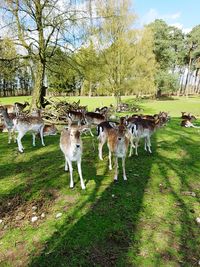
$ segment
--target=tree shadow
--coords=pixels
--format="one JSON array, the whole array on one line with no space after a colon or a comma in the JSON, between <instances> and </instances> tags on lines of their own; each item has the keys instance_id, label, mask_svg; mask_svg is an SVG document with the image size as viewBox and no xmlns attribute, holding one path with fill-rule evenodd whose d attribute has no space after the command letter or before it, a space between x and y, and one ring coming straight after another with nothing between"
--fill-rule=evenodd
<instances>
[{"instance_id":1,"label":"tree shadow","mask_svg":"<svg viewBox=\"0 0 200 267\"><path fill-rule=\"evenodd\" d=\"M152 138L153 155L148 155L140 146L139 153L139 157L127 158L126 165L128 181L123 181L122 177L121 166L119 180L117 183L113 182L113 172L109 172L107 166L103 163L98 161L97 145L95 142L95 152L91 143L91 138L87 136L84 139L83 176L86 180L87 185L87 189L85 193L86 197L74 206L64 219L62 223L58 225L55 233L43 244L43 248L39 251L30 255L30 266L127 266L138 266L129 259L128 254L130 249L133 249L135 255L139 255L140 251L140 241L137 233L137 229L144 206L144 197L151 175L152 166L156 163L163 178L163 182L169 190L167 192L174 200L177 204L179 209L177 220L181 222L180 241L180 246L176 249L181 255L183 266L193 266L197 257L198 251L198 243L195 239L191 245L191 236L196 238L197 234L193 216L191 216L190 206L181 195L174 187L169 178L168 169L173 170L175 174L179 177L183 190L193 190L193 188L188 180L188 175L193 175L198 169L196 162L196 156L199 152L194 140L188 138L188 129L172 129L176 122L172 121L168 127L160 130L163 139L157 143L157 132ZM69 180L66 174L66 180L55 181L55 177L63 176L64 159L59 149L41 154L45 158L40 159L41 155L35 155L30 161L20 163L24 166L25 176L31 171L25 169L41 159L41 166L51 166L46 170L41 169L41 173L34 177L34 181L30 180L30 194L27 198L31 198L37 191L51 187L60 189L65 186L69 186ZM154 266L159 266L170 255L164 252L155 256ZM167 154L174 148L180 150L184 149L183 155L178 158L170 158ZM23 193L24 185L19 185L8 194L16 194ZM157 231L154 226L148 240L154 246L152 239L152 235ZM75 175L76 185L78 188L79 179L76 171ZM185 174L183 171L188 164L191 168ZM174 225L170 223L169 230L174 232ZM103 155L107 160L107 149L105 147ZM161 147L165 151L164 155L158 152ZM46 171L46 176L44 180L40 175ZM169 247L173 242L173 235L169 240ZM4 177L9 176L11 172L7 170ZM179 264L177 257L173 260ZM54 139L57 144L59 139ZM14 167L18 168L18 162ZM55 175L54 169L58 170ZM75 188L74 195L77 192Z\"/></svg>"},{"instance_id":2,"label":"tree shadow","mask_svg":"<svg viewBox=\"0 0 200 267\"><path fill-rule=\"evenodd\" d=\"M141 149L139 158L134 157L127 159L126 165L128 181L122 181L122 171L120 166L120 177L118 182L114 182L110 181L106 189L102 191L101 195L97 195L99 188L104 182L105 176L110 176L106 167L100 181L97 181L95 187L85 202L75 208L73 213L69 215L64 222L50 238L41 252L41 254L32 259L30 266L114 266L122 264L121 266L131 266L127 258L127 252L132 242L137 242L134 238L134 232L138 221L140 209L142 209L144 192L148 181L152 164L154 160L154 155L149 155ZM90 209L84 214L83 210L85 205L90 203ZM76 222L76 214L83 212L83 216ZM155 136L154 139L154 151L156 150L155 145Z\"/></svg>"}]
</instances>

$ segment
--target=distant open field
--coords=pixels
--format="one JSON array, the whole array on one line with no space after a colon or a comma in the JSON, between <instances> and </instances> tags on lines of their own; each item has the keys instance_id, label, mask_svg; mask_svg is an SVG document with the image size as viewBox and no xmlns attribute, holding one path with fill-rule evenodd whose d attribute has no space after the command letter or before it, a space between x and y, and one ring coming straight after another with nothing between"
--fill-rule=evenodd
<instances>
[{"instance_id":1,"label":"distant open field","mask_svg":"<svg viewBox=\"0 0 200 267\"><path fill-rule=\"evenodd\" d=\"M137 104L142 108L143 108L145 113L148 113L153 114L158 112L162 110L169 111L171 116L180 116L180 112L182 111L189 112L194 112L192 113L198 116L199 115L200 117L200 97L191 97L187 98L185 97L181 97L179 98L175 97L174 100L144 100L137 102L136 103ZM98 106L107 106L111 104L115 104L115 98L113 97L90 97L92 98L86 97L65 97L71 102L80 100L81 105L87 105L89 109L89 110L93 110ZM31 101L31 97L25 97L27 96L23 97L16 97L0 98L0 104L12 104L15 102ZM122 100L127 103L135 103L135 97L122 97Z\"/></svg>"},{"instance_id":2,"label":"distant open field","mask_svg":"<svg viewBox=\"0 0 200 267\"><path fill-rule=\"evenodd\" d=\"M139 148L139 156L133 156L126 159L127 182L123 181L122 176L121 163L119 179L117 183L113 181L114 171L108 171L108 152L106 144L103 151L104 162L98 159L97 138L87 135L83 135L84 150L82 163L84 179L86 183L86 191L81 190L76 166L74 165L75 186L73 190L69 189L69 173L64 172L64 158L59 147L59 135L45 138L46 147L42 147L39 140L33 149L30 133L23 138L25 150L24 154L18 153L16 144L7 144L7 133L0 133L0 221L0 266L33 266L37 267L46 266L58 267L62 266L71 267L81 266L85 267L96 266L108 267L115 266L125 267L184 266L188 267L197 266L200 259L200 228L196 221L200 214L200 132L196 129L180 128L180 112L185 111L200 116L200 98L182 98L175 100L160 101L144 100L138 103L145 112L153 114L162 110L169 111L172 118L166 127L159 129L152 137L152 156L143 150L143 141ZM91 111L98 106L114 103L114 98L108 97L91 98L81 97L81 105L87 105ZM29 96L17 98L0 98L0 104L11 104L17 101L31 100ZM130 104L134 100L130 97L122 99ZM38 216L38 221L34 223L30 222L33 216ZM69 97L70 101L78 101L78 97ZM62 213L62 217L56 218L57 213ZM194 123L200 126L200 118ZM40 217L43 212L45 217Z\"/></svg>"}]
</instances>

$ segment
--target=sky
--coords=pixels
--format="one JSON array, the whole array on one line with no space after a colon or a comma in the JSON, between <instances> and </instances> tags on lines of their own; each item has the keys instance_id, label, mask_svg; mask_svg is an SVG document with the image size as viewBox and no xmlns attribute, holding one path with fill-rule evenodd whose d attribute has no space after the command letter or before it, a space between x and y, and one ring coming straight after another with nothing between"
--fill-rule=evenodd
<instances>
[{"instance_id":1,"label":"sky","mask_svg":"<svg viewBox=\"0 0 200 267\"><path fill-rule=\"evenodd\" d=\"M164 20L170 25L172 25L182 29L185 33L189 32L192 28L200 23L200 0L132 0L134 10L138 16L138 23L137 21L138 26L142 26L151 22L159 18Z\"/></svg>"}]
</instances>

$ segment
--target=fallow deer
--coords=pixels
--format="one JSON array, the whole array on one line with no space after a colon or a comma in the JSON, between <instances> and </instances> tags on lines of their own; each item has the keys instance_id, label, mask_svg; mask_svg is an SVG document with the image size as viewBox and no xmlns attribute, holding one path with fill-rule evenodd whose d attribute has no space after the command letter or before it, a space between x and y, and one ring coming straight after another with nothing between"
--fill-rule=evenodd
<instances>
[{"instance_id":1,"label":"fallow deer","mask_svg":"<svg viewBox=\"0 0 200 267\"><path fill-rule=\"evenodd\" d=\"M187 119L183 120L182 119L181 125L182 127L191 128L200 128L200 126L197 126L192 123L191 120Z\"/></svg>"},{"instance_id":2,"label":"fallow deer","mask_svg":"<svg viewBox=\"0 0 200 267\"><path fill-rule=\"evenodd\" d=\"M106 121L106 119L104 115L98 113L92 112L87 112L85 115L85 121L87 126L90 127L93 125L97 125L105 121ZM90 129L91 136L95 136L92 133L92 132Z\"/></svg>"},{"instance_id":3,"label":"fallow deer","mask_svg":"<svg viewBox=\"0 0 200 267\"><path fill-rule=\"evenodd\" d=\"M128 147L129 143L129 135L127 131L127 129L125 125L120 123L120 125L113 129L110 129L107 139L107 143L109 151L109 168L111 171L112 167L112 161L111 163L112 153L113 153L115 157L115 173L114 180L117 180L118 178L118 158L120 158L122 159L123 179L126 180L127 180L125 168L125 161Z\"/></svg>"},{"instance_id":4,"label":"fallow deer","mask_svg":"<svg viewBox=\"0 0 200 267\"><path fill-rule=\"evenodd\" d=\"M103 121L105 122L101 122L97 127L97 134L99 142L98 147L99 155L99 159L102 160L103 160L102 155L102 151L103 147L107 140L108 135L110 130L117 126L120 123L109 121Z\"/></svg>"},{"instance_id":5,"label":"fallow deer","mask_svg":"<svg viewBox=\"0 0 200 267\"><path fill-rule=\"evenodd\" d=\"M36 117L34 116L31 116L27 117L19 117L13 120L14 126L14 128L18 133L17 141L18 145L18 150L22 153L24 149L21 140L25 134L29 131L32 132L32 143L34 147L35 145L35 138L37 133L39 132L40 134L41 142L43 146L45 146L43 138L43 133L44 123L41 117L40 116Z\"/></svg>"},{"instance_id":6,"label":"fallow deer","mask_svg":"<svg viewBox=\"0 0 200 267\"><path fill-rule=\"evenodd\" d=\"M181 118L184 120L190 120L191 121L196 120L196 117L190 113L186 114L188 115L184 114L187 112L181 112L182 114Z\"/></svg>"},{"instance_id":7,"label":"fallow deer","mask_svg":"<svg viewBox=\"0 0 200 267\"><path fill-rule=\"evenodd\" d=\"M70 188L74 188L73 173L72 162L75 161L77 162L78 171L80 179L82 189L85 189L85 186L84 181L82 175L81 163L82 155L82 146L81 133L84 129L84 126L71 125L68 129L64 129L61 133L60 142L60 147L65 157L65 171L69 171L68 170L69 167L70 175Z\"/></svg>"},{"instance_id":8,"label":"fallow deer","mask_svg":"<svg viewBox=\"0 0 200 267\"><path fill-rule=\"evenodd\" d=\"M138 155L138 145L141 138L144 138L145 142L145 144L144 149L149 151L149 153L152 153L151 148L151 139L150 141L151 136L155 131L155 130L161 126L160 120L159 117L155 117L154 122L153 120L143 119L140 118L135 121L128 126L132 134L132 137L130 141L131 144L130 147L129 157L131 157L132 153L132 148L135 148L135 154ZM135 141L135 144L132 142Z\"/></svg>"},{"instance_id":9,"label":"fallow deer","mask_svg":"<svg viewBox=\"0 0 200 267\"><path fill-rule=\"evenodd\" d=\"M83 121L84 123L84 112L76 111L72 111L72 110L68 112L67 115L68 124L69 126L73 123L77 123L79 127Z\"/></svg>"},{"instance_id":10,"label":"fallow deer","mask_svg":"<svg viewBox=\"0 0 200 267\"><path fill-rule=\"evenodd\" d=\"M6 106L0 106L0 113L3 117L5 128L7 129L8 133L8 142L10 145L12 138L12 134L14 134L14 139L16 143L16 139L14 131L14 125L13 120L16 116L12 113L8 114L7 108L4 107Z\"/></svg>"},{"instance_id":11,"label":"fallow deer","mask_svg":"<svg viewBox=\"0 0 200 267\"><path fill-rule=\"evenodd\" d=\"M15 113L15 106L13 105L7 104L9 105L1 105L0 108L4 107L2 108L7 109L7 113L10 114L11 113Z\"/></svg>"}]
</instances>

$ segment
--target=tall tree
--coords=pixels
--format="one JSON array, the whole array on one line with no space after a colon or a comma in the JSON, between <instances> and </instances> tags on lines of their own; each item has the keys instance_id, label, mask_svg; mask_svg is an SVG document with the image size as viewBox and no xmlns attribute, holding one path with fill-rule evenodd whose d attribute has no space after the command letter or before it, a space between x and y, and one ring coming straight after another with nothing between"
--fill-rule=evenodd
<instances>
[{"instance_id":1,"label":"tall tree","mask_svg":"<svg viewBox=\"0 0 200 267\"><path fill-rule=\"evenodd\" d=\"M174 74L177 66L181 60L180 56L181 56L180 52L182 51L183 45L183 40L184 36L181 31L174 27L169 26L165 21L158 19L148 25L148 27L153 31L154 46L153 50L156 58L157 66L156 76L155 76L157 87L157 96L159 96L163 93L173 92L171 91L177 90L178 86L178 79L176 74Z\"/></svg>"},{"instance_id":2,"label":"tall tree","mask_svg":"<svg viewBox=\"0 0 200 267\"><path fill-rule=\"evenodd\" d=\"M41 106L45 92L44 88L45 74L46 68L48 61L53 55L58 44L61 44L61 36L65 36L65 42L71 38L65 35L70 25L72 25L74 20L74 11L69 4L66 8L59 0L4 0L1 4L2 9L6 10L7 18L9 21L14 23L14 29L17 35L16 37L18 45L23 47L22 52L28 56L31 62L34 85L32 101L32 108L39 107Z\"/></svg>"},{"instance_id":3,"label":"tall tree","mask_svg":"<svg viewBox=\"0 0 200 267\"><path fill-rule=\"evenodd\" d=\"M110 91L114 94L117 99L117 103L121 101L121 95L126 93L136 92L136 90L144 90L145 85L139 87L139 77L144 80L146 71L146 78L150 74L148 70L150 65L152 62L152 71L154 67L155 62L151 44L152 44L152 39L149 34L147 34L146 45L144 41L145 37L141 31L134 29L134 24L136 17L131 8L130 1L126 0L115 1L113 0L107 1L99 1L99 14L103 17L101 23L99 23L99 34L98 38L99 42L99 47L101 55L104 60L104 70L106 79L110 86ZM154 83L154 79L151 75L151 79L146 79L151 85L147 84L146 88L155 88ZM143 46L144 51L148 51L148 56L152 57L151 63L146 61L145 60L146 55L141 51ZM149 45L148 49L145 48ZM146 28L146 34L148 31ZM146 63L149 64L147 67Z\"/></svg>"}]
</instances>

